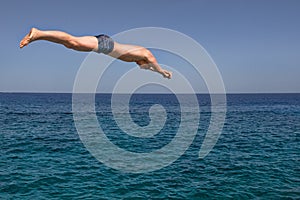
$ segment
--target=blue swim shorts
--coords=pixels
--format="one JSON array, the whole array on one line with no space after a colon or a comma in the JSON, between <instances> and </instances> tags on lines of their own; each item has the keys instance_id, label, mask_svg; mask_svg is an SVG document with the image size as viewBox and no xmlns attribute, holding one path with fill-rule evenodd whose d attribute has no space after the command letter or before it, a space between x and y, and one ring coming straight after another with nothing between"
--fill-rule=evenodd
<instances>
[{"instance_id":1,"label":"blue swim shorts","mask_svg":"<svg viewBox=\"0 0 300 200\"><path fill-rule=\"evenodd\" d=\"M102 35L94 36L97 38L98 42L98 50L97 48L96 52L101 53L108 54L113 51L114 47L114 43L113 39L108 36L104 34L100 34Z\"/></svg>"}]
</instances>

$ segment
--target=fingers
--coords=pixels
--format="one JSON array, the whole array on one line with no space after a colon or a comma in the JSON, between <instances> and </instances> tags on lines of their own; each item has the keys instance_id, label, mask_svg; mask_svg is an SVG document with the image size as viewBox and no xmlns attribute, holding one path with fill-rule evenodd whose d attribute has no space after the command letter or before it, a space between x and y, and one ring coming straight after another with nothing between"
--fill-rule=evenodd
<instances>
[{"instance_id":1,"label":"fingers","mask_svg":"<svg viewBox=\"0 0 300 200\"><path fill-rule=\"evenodd\" d=\"M166 70L165 69L162 75L165 77L163 78L166 78L171 79L172 77L172 72L170 72Z\"/></svg>"}]
</instances>

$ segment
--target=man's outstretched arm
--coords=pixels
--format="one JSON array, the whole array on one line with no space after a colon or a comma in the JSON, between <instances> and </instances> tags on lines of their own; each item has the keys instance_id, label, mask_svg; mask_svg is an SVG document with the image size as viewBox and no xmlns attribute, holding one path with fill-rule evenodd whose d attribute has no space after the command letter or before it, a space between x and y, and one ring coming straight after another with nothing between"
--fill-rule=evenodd
<instances>
[{"instance_id":1,"label":"man's outstretched arm","mask_svg":"<svg viewBox=\"0 0 300 200\"><path fill-rule=\"evenodd\" d=\"M141 69L145 69L160 73L162 75L166 78L170 78L172 77L172 73L168 71L161 68L156 59L151 52L147 49L143 47L139 46L123 44L120 44L116 42L114 42L114 48L112 52L107 55L117 58L126 62L135 62L139 65Z\"/></svg>"}]
</instances>

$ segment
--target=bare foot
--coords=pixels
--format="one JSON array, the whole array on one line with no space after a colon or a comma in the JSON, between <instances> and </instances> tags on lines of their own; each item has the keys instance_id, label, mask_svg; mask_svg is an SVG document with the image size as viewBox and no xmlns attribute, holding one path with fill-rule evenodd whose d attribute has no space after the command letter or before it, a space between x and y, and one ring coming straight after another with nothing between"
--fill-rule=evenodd
<instances>
[{"instance_id":1,"label":"bare foot","mask_svg":"<svg viewBox=\"0 0 300 200\"><path fill-rule=\"evenodd\" d=\"M22 39L19 46L21 47L19 48L22 48L26 46L30 43L34 41L35 39L36 41L36 32L39 31L35 28L32 28L28 34Z\"/></svg>"}]
</instances>

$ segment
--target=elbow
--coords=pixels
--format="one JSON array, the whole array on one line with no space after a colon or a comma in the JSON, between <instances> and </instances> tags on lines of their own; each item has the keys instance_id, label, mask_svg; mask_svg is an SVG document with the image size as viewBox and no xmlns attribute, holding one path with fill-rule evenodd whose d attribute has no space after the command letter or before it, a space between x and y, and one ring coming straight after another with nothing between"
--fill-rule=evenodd
<instances>
[{"instance_id":1,"label":"elbow","mask_svg":"<svg viewBox=\"0 0 300 200\"><path fill-rule=\"evenodd\" d=\"M151 52L147 49L146 50L144 54L146 58L146 60L150 63L157 63L156 59Z\"/></svg>"}]
</instances>

